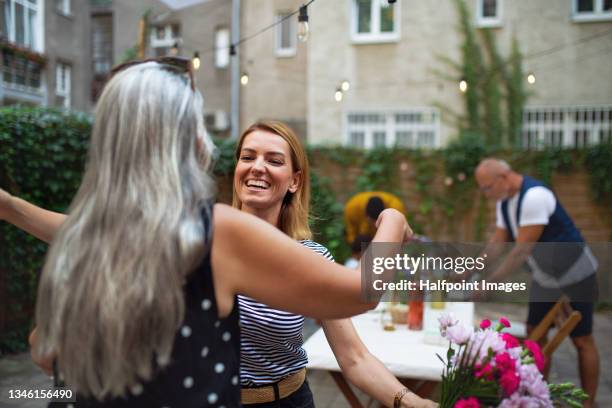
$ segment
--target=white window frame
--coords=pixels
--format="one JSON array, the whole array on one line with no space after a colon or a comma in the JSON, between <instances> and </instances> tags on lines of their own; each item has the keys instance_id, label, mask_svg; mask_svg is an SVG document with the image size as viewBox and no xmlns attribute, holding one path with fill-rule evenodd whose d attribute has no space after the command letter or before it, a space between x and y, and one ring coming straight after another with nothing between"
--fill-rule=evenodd
<instances>
[{"instance_id":1,"label":"white window frame","mask_svg":"<svg viewBox=\"0 0 612 408\"><path fill-rule=\"evenodd\" d=\"M594 12L578 12L578 0L571 0L572 6L572 20L577 23L584 22L612 21L612 10L608 11L604 11L603 8L604 0L593 0L594 4Z\"/></svg>"},{"instance_id":2,"label":"white window frame","mask_svg":"<svg viewBox=\"0 0 612 408\"><path fill-rule=\"evenodd\" d=\"M59 14L66 16L72 16L71 0L55 0L56 2L56 9Z\"/></svg>"},{"instance_id":3,"label":"white window frame","mask_svg":"<svg viewBox=\"0 0 612 408\"><path fill-rule=\"evenodd\" d=\"M181 41L181 37L174 37L172 31L172 26L175 24L168 24L161 26L157 26L152 29L150 39L152 48L171 48L178 42L180 46ZM164 35L162 39L157 38L157 32L159 28L163 28L164 32Z\"/></svg>"},{"instance_id":4,"label":"white window frame","mask_svg":"<svg viewBox=\"0 0 612 408\"><path fill-rule=\"evenodd\" d=\"M496 10L497 14L495 17L487 17L483 16L484 10L484 0L476 0L476 26L482 28L495 28L503 26L503 20L504 0L496 0L497 2Z\"/></svg>"},{"instance_id":5,"label":"white window frame","mask_svg":"<svg viewBox=\"0 0 612 408\"><path fill-rule=\"evenodd\" d=\"M581 148L596 145L602 142L612 141L612 105L600 105L598 106L529 106L524 108L523 113L522 131L520 144L523 149L542 150L552 147L573 148ZM577 143L577 134L582 135L582 139ZM556 142L551 145L552 140Z\"/></svg>"},{"instance_id":6,"label":"white window frame","mask_svg":"<svg viewBox=\"0 0 612 408\"><path fill-rule=\"evenodd\" d=\"M401 23L401 1L398 1L388 6L394 8L394 31L386 33L380 32L380 4L389 0L371 0L371 31L368 33L358 33L358 29L357 0L350 0L351 32L352 42L355 44L365 44L399 42L401 34L400 21Z\"/></svg>"},{"instance_id":7,"label":"white window frame","mask_svg":"<svg viewBox=\"0 0 612 408\"><path fill-rule=\"evenodd\" d=\"M64 98L64 108L70 108L71 98L71 66L61 62L56 63L56 77L55 90L56 95ZM61 80L62 72L64 70L64 81Z\"/></svg>"},{"instance_id":8,"label":"white window frame","mask_svg":"<svg viewBox=\"0 0 612 408\"><path fill-rule=\"evenodd\" d=\"M40 53L44 52L44 0L33 0L35 4L31 4L31 2L27 0L6 0L6 2L9 6L8 25L7 29L8 33L8 40L13 43L29 48ZM24 7L24 20L23 24L24 30L24 44L17 44L16 39L15 9L16 3ZM27 10L36 12L34 27L30 30L30 23ZM29 38L31 30L34 38Z\"/></svg>"},{"instance_id":9,"label":"white window frame","mask_svg":"<svg viewBox=\"0 0 612 408\"><path fill-rule=\"evenodd\" d=\"M278 23L275 30L275 55L280 58L294 57L296 54L297 45L296 28L296 20L295 16L290 16L282 22L279 22L290 14L290 12L278 12L276 15L276 20ZM289 37L290 47L282 47L282 29L284 24L289 24Z\"/></svg>"},{"instance_id":10,"label":"white window frame","mask_svg":"<svg viewBox=\"0 0 612 408\"><path fill-rule=\"evenodd\" d=\"M386 135L385 142L385 147L392 148L396 146L396 132L409 131L414 133L414 144L406 148L422 149L437 149L441 147L441 134L440 113L438 108L426 106L424 107L412 107L380 109L350 109L345 111L343 115L343 144L349 147L354 147L351 143L351 133L356 132L364 132L364 144L363 148L368 149L374 148L374 133L384 131ZM384 122L376 123L349 123L349 115L362 115L375 114L384 116ZM402 122L396 122L395 117L398 114L412 114L433 116L433 120L426 122L416 122L412 123ZM433 144L430 146L418 146L419 133L433 133Z\"/></svg>"},{"instance_id":11,"label":"white window frame","mask_svg":"<svg viewBox=\"0 0 612 408\"><path fill-rule=\"evenodd\" d=\"M219 69L225 69L229 66L230 62L229 50L230 44L230 32L229 27L223 26L215 29L214 36L214 66ZM219 38L221 32L225 33L225 41L221 42Z\"/></svg>"}]
</instances>

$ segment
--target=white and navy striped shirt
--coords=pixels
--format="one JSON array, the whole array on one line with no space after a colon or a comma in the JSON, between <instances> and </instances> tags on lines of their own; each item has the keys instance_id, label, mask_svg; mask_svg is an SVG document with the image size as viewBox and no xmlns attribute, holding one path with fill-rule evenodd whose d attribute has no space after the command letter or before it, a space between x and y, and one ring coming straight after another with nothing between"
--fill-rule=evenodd
<instances>
[{"instance_id":1,"label":"white and navy striped shirt","mask_svg":"<svg viewBox=\"0 0 612 408\"><path fill-rule=\"evenodd\" d=\"M240 308L241 342L241 356L240 381L242 386L255 386L274 383L306 366L307 362L306 351L302 348L303 342L302 332L304 323L303 316L273 309L248 297L239 295L238 300ZM311 240L301 240L301 244L322 255L331 261L335 261L333 257L325 247Z\"/></svg>"}]
</instances>

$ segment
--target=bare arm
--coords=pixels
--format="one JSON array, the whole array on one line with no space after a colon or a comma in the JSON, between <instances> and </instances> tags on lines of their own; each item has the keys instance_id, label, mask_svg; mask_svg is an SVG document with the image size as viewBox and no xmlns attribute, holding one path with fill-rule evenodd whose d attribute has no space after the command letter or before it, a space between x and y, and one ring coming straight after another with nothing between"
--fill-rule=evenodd
<instances>
[{"instance_id":1,"label":"bare arm","mask_svg":"<svg viewBox=\"0 0 612 408\"><path fill-rule=\"evenodd\" d=\"M20 229L40 239L45 242L49 243L59 228L66 218L66 215L46 210L36 206L22 199L12 196L0 188L0 219L6 221Z\"/></svg>"},{"instance_id":2,"label":"bare arm","mask_svg":"<svg viewBox=\"0 0 612 408\"><path fill-rule=\"evenodd\" d=\"M392 407L395 395L405 387L395 377L379 360L370 353L359 337L350 319L343 319L339 320L324 320L322 324L326 337L343 373L351 383L386 406ZM423 408L437 406L434 402L423 399L411 392L402 397L402 407Z\"/></svg>"},{"instance_id":3,"label":"bare arm","mask_svg":"<svg viewBox=\"0 0 612 408\"><path fill-rule=\"evenodd\" d=\"M531 226L519 227L516 244L501 264L490 277L489 281L498 281L503 280L523 264L531 252L533 247L540 237L545 226L543 225L533 225Z\"/></svg>"},{"instance_id":4,"label":"bare arm","mask_svg":"<svg viewBox=\"0 0 612 408\"><path fill-rule=\"evenodd\" d=\"M236 293L247 295L265 303L271 307L317 318L339 318L358 314L374 307L376 303L362 300L360 272L335 264L297 243L266 222L225 205L216 204L214 215L215 234L212 249L212 265L220 314L229 313ZM381 215L379 229L374 239L380 242L402 242L409 229L403 215L394 210L385 210Z\"/></svg>"}]
</instances>

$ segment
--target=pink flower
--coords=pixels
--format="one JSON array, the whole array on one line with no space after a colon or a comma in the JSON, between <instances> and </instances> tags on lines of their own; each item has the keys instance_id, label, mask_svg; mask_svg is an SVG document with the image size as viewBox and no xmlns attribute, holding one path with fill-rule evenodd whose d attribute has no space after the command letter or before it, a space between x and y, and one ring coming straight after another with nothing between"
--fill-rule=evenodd
<instances>
[{"instance_id":1,"label":"pink flower","mask_svg":"<svg viewBox=\"0 0 612 408\"><path fill-rule=\"evenodd\" d=\"M495 355L495 361L497 369L503 374L508 371L516 371L516 361L506 352Z\"/></svg>"},{"instance_id":2,"label":"pink flower","mask_svg":"<svg viewBox=\"0 0 612 408\"><path fill-rule=\"evenodd\" d=\"M521 380L519 392L522 395L528 395L542 402L537 406L548 407L552 407L552 403L550 399L550 391L543 377L543 376L534 364L529 364L525 365L520 365L519 372Z\"/></svg>"},{"instance_id":3,"label":"pink flower","mask_svg":"<svg viewBox=\"0 0 612 408\"><path fill-rule=\"evenodd\" d=\"M524 343L525 347L530 351L534 359L536 365L539 371L543 372L546 363L544 355L542 353L540 346L535 342L531 340L525 340Z\"/></svg>"},{"instance_id":4,"label":"pink flower","mask_svg":"<svg viewBox=\"0 0 612 408\"><path fill-rule=\"evenodd\" d=\"M444 337L446 337L446 332L448 328L457 324L458 320L454 317L453 313L444 313L438 318L440 334Z\"/></svg>"},{"instance_id":5,"label":"pink flower","mask_svg":"<svg viewBox=\"0 0 612 408\"><path fill-rule=\"evenodd\" d=\"M485 329L489 328L491 325L491 321L488 319L484 319L480 324L480 328L484 330Z\"/></svg>"},{"instance_id":6,"label":"pink flower","mask_svg":"<svg viewBox=\"0 0 612 408\"><path fill-rule=\"evenodd\" d=\"M503 326L507 328L511 327L511 325L508 319L504 317L501 317L499 321Z\"/></svg>"},{"instance_id":7,"label":"pink flower","mask_svg":"<svg viewBox=\"0 0 612 408\"><path fill-rule=\"evenodd\" d=\"M504 396L509 396L513 394L518 388L520 384L520 378L515 370L509 370L504 372L500 378L499 382L504 392Z\"/></svg>"},{"instance_id":8,"label":"pink flower","mask_svg":"<svg viewBox=\"0 0 612 408\"><path fill-rule=\"evenodd\" d=\"M515 337L508 333L502 333L501 336L504 341L506 344L506 349L510 349L512 348L519 347L520 343Z\"/></svg>"},{"instance_id":9,"label":"pink flower","mask_svg":"<svg viewBox=\"0 0 612 408\"><path fill-rule=\"evenodd\" d=\"M470 339L473 333L473 328L466 326L462 324L456 324L458 325L451 326L447 329L446 334L446 338L450 341L455 344L460 345L467 343Z\"/></svg>"},{"instance_id":10,"label":"pink flower","mask_svg":"<svg viewBox=\"0 0 612 408\"><path fill-rule=\"evenodd\" d=\"M470 398L458 400L455 404L453 408L479 408L480 406L479 402L478 401L475 397L468 397Z\"/></svg>"},{"instance_id":11,"label":"pink flower","mask_svg":"<svg viewBox=\"0 0 612 408\"><path fill-rule=\"evenodd\" d=\"M475 376L476 378L480 378L484 377L487 380L492 380L493 378L493 369L490 363L486 363L484 367L481 367L480 364L476 364L476 369Z\"/></svg>"}]
</instances>

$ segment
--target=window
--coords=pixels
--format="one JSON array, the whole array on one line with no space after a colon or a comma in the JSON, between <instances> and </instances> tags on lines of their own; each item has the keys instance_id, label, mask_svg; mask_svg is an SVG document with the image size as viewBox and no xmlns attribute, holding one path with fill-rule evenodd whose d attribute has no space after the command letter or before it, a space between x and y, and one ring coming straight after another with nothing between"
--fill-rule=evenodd
<instances>
[{"instance_id":1,"label":"window","mask_svg":"<svg viewBox=\"0 0 612 408\"><path fill-rule=\"evenodd\" d=\"M608 106L578 107L566 107L526 108L523 113L521 147L528 149L543 149L549 147L582 148L599 143L605 143L609 141L612 130L612 105Z\"/></svg>"},{"instance_id":2,"label":"window","mask_svg":"<svg viewBox=\"0 0 612 408\"><path fill-rule=\"evenodd\" d=\"M215 48L214 59L215 67L220 69L227 68L229 64L230 57L229 53L230 41L230 32L228 28L224 27L218 28L215 32Z\"/></svg>"},{"instance_id":3,"label":"window","mask_svg":"<svg viewBox=\"0 0 612 408\"><path fill-rule=\"evenodd\" d=\"M56 0L56 10L60 13L66 16L70 16L72 14L71 11L71 0Z\"/></svg>"},{"instance_id":4,"label":"window","mask_svg":"<svg viewBox=\"0 0 612 408\"><path fill-rule=\"evenodd\" d=\"M477 0L476 11L476 25L479 27L500 27L502 24L502 16L503 0Z\"/></svg>"},{"instance_id":5,"label":"window","mask_svg":"<svg viewBox=\"0 0 612 408\"><path fill-rule=\"evenodd\" d=\"M165 25L153 27L151 34L151 46L154 48L171 48L181 41L180 34L180 26L177 24L169 24Z\"/></svg>"},{"instance_id":6,"label":"window","mask_svg":"<svg viewBox=\"0 0 612 408\"><path fill-rule=\"evenodd\" d=\"M42 33L42 18L38 12L39 0L1 0L0 3L2 7L2 21L0 21L0 30L3 31L3 36L13 43L39 51L42 51L42 41L39 37Z\"/></svg>"},{"instance_id":7,"label":"window","mask_svg":"<svg viewBox=\"0 0 612 408\"><path fill-rule=\"evenodd\" d=\"M281 22L276 27L276 42L275 49L277 57L290 57L296 55L296 38L295 17L289 15L291 13L279 13L276 20Z\"/></svg>"},{"instance_id":8,"label":"window","mask_svg":"<svg viewBox=\"0 0 612 408\"><path fill-rule=\"evenodd\" d=\"M29 60L21 56L15 54L9 50L2 51L2 80L3 84L11 88L37 92L41 89L41 77L42 67L41 63Z\"/></svg>"},{"instance_id":9,"label":"window","mask_svg":"<svg viewBox=\"0 0 612 408\"><path fill-rule=\"evenodd\" d=\"M56 93L57 97L58 105L68 108L70 107L71 85L71 66L63 63L58 63L56 66Z\"/></svg>"},{"instance_id":10,"label":"window","mask_svg":"<svg viewBox=\"0 0 612 408\"><path fill-rule=\"evenodd\" d=\"M375 111L353 112L348 113L346 118L347 144L352 147L363 148L390 147L396 146L409 149L422 148L434 148L439 147L440 124L437 109L427 107L393 111Z\"/></svg>"},{"instance_id":11,"label":"window","mask_svg":"<svg viewBox=\"0 0 612 408\"><path fill-rule=\"evenodd\" d=\"M399 40L399 28L400 2L397 2L392 5L388 3L388 0L352 0L352 34L353 42L358 43L392 42Z\"/></svg>"},{"instance_id":12,"label":"window","mask_svg":"<svg viewBox=\"0 0 612 408\"><path fill-rule=\"evenodd\" d=\"M113 55L112 44L112 15L94 15L92 18L92 48L93 70L95 75L104 75L111 71Z\"/></svg>"},{"instance_id":13,"label":"window","mask_svg":"<svg viewBox=\"0 0 612 408\"><path fill-rule=\"evenodd\" d=\"M577 22L603 21L608 20L612 20L612 0L572 0L573 6L573 20Z\"/></svg>"}]
</instances>

